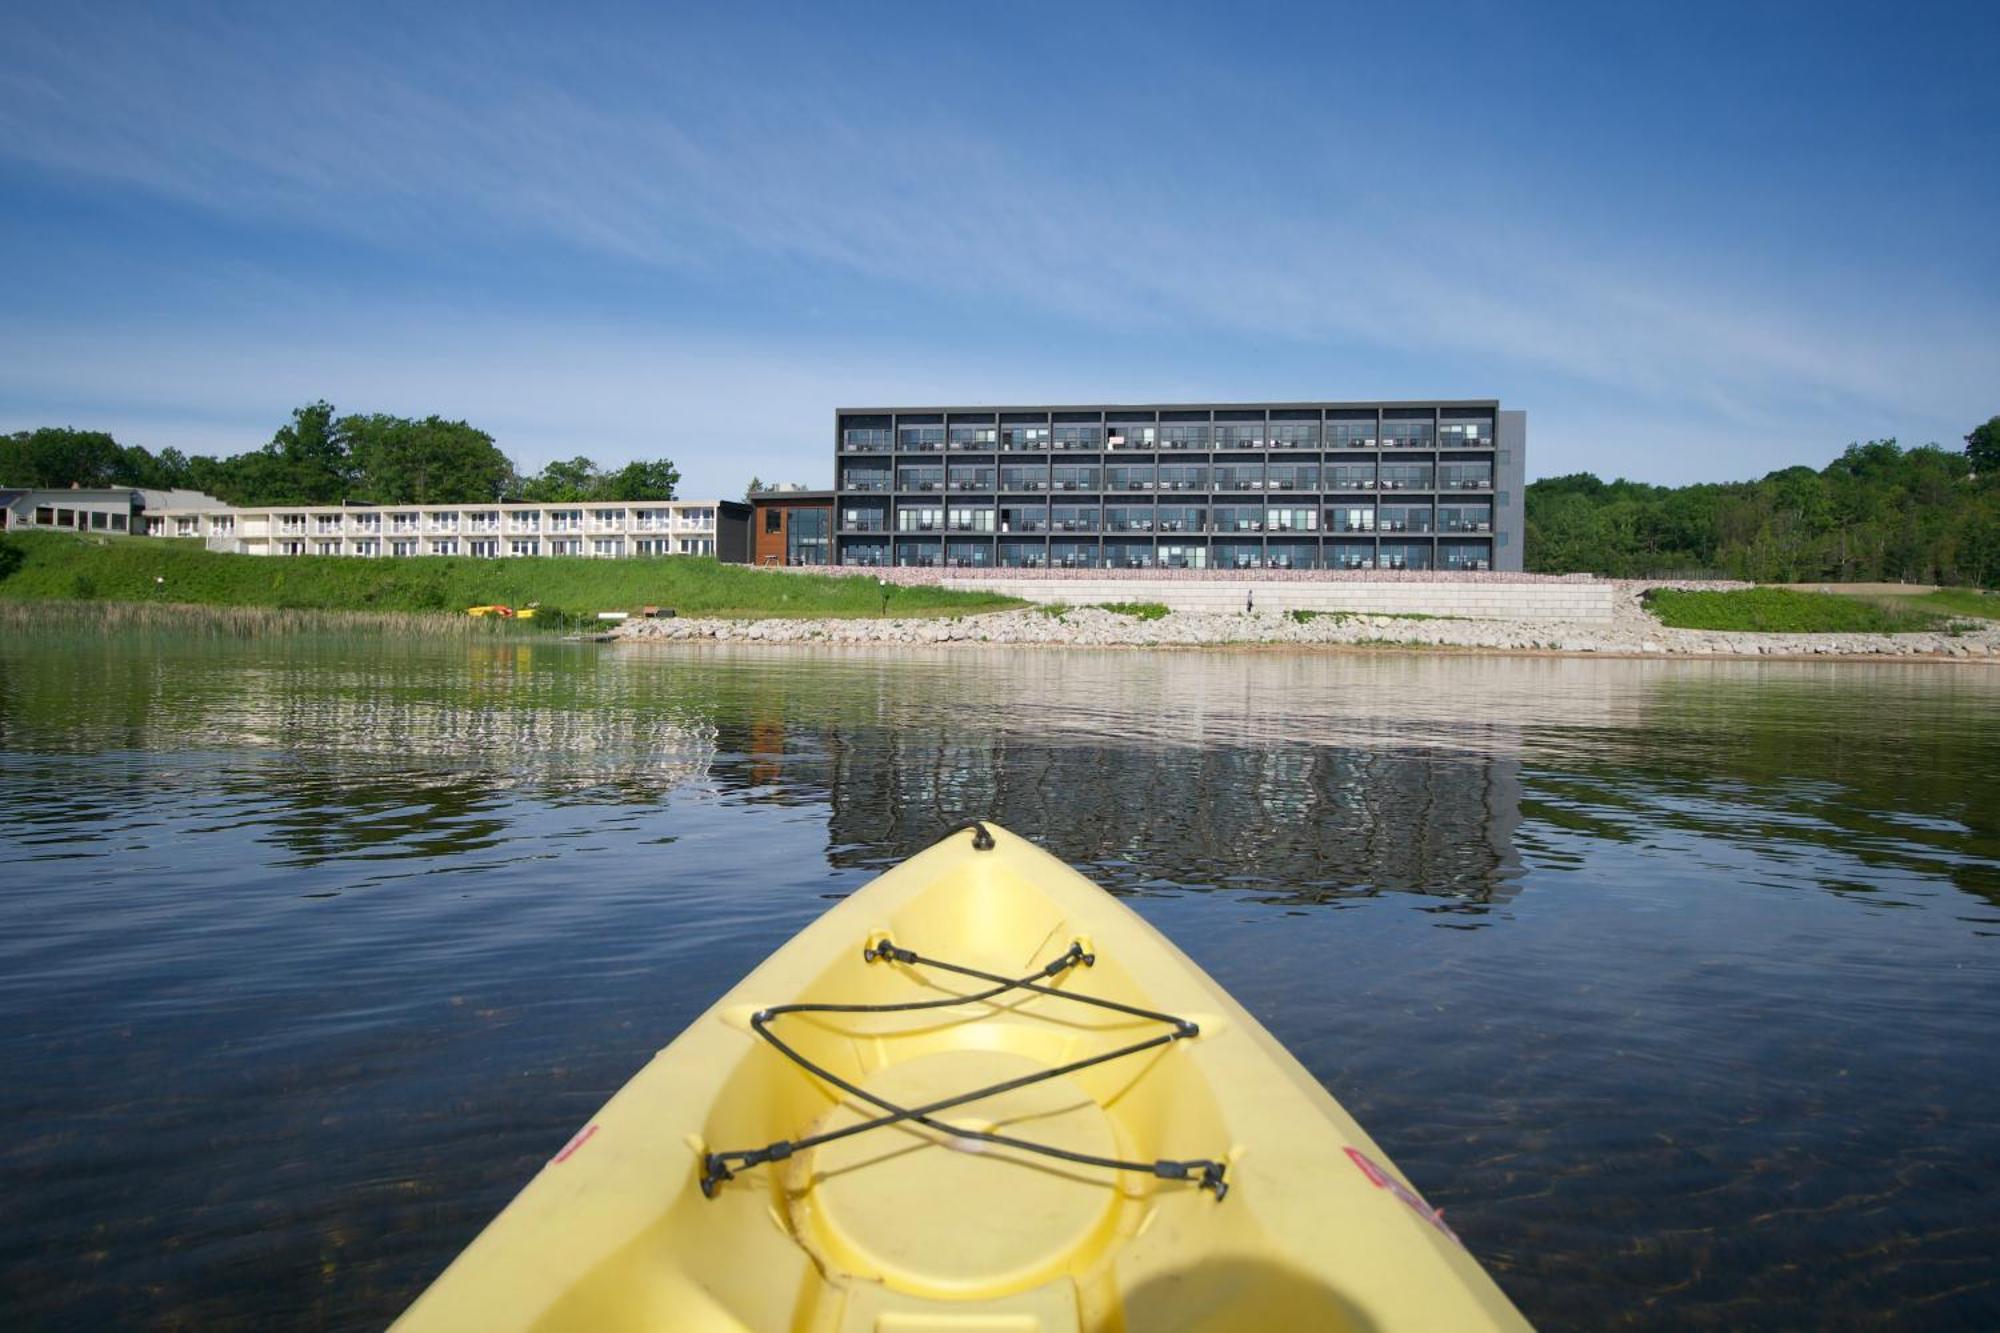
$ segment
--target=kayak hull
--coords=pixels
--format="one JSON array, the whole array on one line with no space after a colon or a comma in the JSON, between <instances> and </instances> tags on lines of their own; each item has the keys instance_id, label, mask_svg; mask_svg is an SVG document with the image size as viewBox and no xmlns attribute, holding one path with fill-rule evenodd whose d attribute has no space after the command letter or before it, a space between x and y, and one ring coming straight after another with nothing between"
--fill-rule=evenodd
<instances>
[{"instance_id":1,"label":"kayak hull","mask_svg":"<svg viewBox=\"0 0 2000 1333\"><path fill-rule=\"evenodd\" d=\"M1248 1013L1136 913L1033 845L988 824L989 835L961 832L881 876L796 935L654 1058L548 1164L403 1317L401 1329L776 1329L841 1333L851 1330L1450 1329L1526 1327L1505 1296L1351 1117ZM1041 984L1188 1021L1195 1033L1094 1065L1090 1058L1173 1030L1150 1018L1015 989L979 1002L955 999L991 987L964 976L863 954L883 941L999 977L1032 974L1078 946L1090 964L1064 967ZM1022 1086L933 1114L836 1138L702 1186L708 1155L809 1139L1006 1080ZM1189 1181L1053 1158L972 1134L1035 1142L1093 1161L1213 1160L1225 1166L1226 1194ZM937 1000L942 1007L894 1013L797 1013L767 1020L771 1031L830 1077L816 1077L758 1035L754 1021L770 1007L806 1001L869 1006Z\"/></svg>"}]
</instances>

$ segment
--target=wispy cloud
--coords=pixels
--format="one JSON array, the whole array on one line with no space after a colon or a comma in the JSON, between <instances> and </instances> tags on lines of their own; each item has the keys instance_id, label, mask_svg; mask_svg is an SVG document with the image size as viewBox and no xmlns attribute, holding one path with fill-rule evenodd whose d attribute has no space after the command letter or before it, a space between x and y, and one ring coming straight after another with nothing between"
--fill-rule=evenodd
<instances>
[{"instance_id":1,"label":"wispy cloud","mask_svg":"<svg viewBox=\"0 0 2000 1333\"><path fill-rule=\"evenodd\" d=\"M0 66L0 151L62 173L150 190L219 215L277 220L417 253L511 236L642 268L700 275L751 265L818 267L977 313L987 302L1059 325L1086 342L1194 330L1247 354L1269 347L1294 360L1362 345L1476 368L1484 391L1533 376L1655 414L1666 410L1753 439L1823 421L1942 420L1976 410L1970 396L2000 381L2000 348L1987 293L1918 290L1897 307L1882 304L1893 283L1809 270L1780 279L1607 244L1492 179L1473 179L1448 208L1351 198L1332 181L1372 176L1383 163L1332 133L1289 189L1201 147L1176 172L1081 168L1076 154L1032 152L939 107L886 108L821 68L782 68L745 98L741 72L675 59L657 87L635 81L645 65L606 41L588 49L605 78L594 86L550 75L518 47L491 38L418 56L377 32L247 30L214 16L172 22L148 9L99 23L89 35L27 25ZM950 341L941 330L912 330L912 344ZM821 408L849 394L826 382Z\"/></svg>"}]
</instances>

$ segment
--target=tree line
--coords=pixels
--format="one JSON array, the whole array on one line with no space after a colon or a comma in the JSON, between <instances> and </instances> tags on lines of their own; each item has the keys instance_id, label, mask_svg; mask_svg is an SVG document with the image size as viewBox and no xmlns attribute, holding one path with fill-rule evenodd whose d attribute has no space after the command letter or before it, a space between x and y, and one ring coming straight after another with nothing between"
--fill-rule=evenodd
<instances>
[{"instance_id":1,"label":"tree line","mask_svg":"<svg viewBox=\"0 0 2000 1333\"><path fill-rule=\"evenodd\" d=\"M1797 465L1749 482L1662 487L1580 473L1539 480L1526 488L1526 568L1543 572L1588 571L1618 577L1709 575L1768 581L1906 581L2000 587L2000 416L1969 433L1962 451L1931 445L1905 449L1892 439L1851 445L1822 470Z\"/></svg>"},{"instance_id":2,"label":"tree line","mask_svg":"<svg viewBox=\"0 0 2000 1333\"><path fill-rule=\"evenodd\" d=\"M229 456L187 456L172 447L154 453L139 445L122 445L108 432L49 427L0 436L0 484L29 487L130 487L198 489L235 506L333 504L351 501L391 504L460 504L512 500L535 502L671 500L680 475L669 459L641 460L606 470L584 456L550 463L537 473L523 476L488 434L464 422L430 416L419 420L384 414L339 414L323 400L298 408L263 448Z\"/></svg>"}]
</instances>

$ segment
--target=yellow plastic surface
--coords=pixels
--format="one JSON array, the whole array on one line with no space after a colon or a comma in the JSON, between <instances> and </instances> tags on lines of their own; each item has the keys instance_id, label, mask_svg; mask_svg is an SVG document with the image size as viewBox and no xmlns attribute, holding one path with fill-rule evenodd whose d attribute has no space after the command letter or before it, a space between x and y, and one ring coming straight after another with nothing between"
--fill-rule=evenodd
<instances>
[{"instance_id":1,"label":"yellow plastic surface","mask_svg":"<svg viewBox=\"0 0 2000 1333\"><path fill-rule=\"evenodd\" d=\"M798 1333L1050 1333L1060 1330L1526 1328L1518 1312L1343 1109L1250 1015L1136 914L1052 857L989 824L998 846L982 853L963 832L883 875L794 937L640 1071L531 1182L398 1322L404 1330L792 1330ZM785 1002L884 1003L968 993L982 983L921 967L862 960L863 947L885 937L919 953L1014 977L1052 961L1080 939L1097 959L1050 984L1196 1020L1200 1036L950 1110L943 1121L1126 1160L1226 1158L1230 1191L1222 1202L1189 1183L1075 1165L906 1124L875 1130L738 1173L711 1201L698 1187L702 1152L794 1140L869 1116L872 1110L789 1062L749 1030L752 1013ZM773 1028L806 1056L874 1094L907 1105L1064 1063L1158 1033L1161 1025L1048 997L1014 994L922 1013L781 1016Z\"/></svg>"}]
</instances>

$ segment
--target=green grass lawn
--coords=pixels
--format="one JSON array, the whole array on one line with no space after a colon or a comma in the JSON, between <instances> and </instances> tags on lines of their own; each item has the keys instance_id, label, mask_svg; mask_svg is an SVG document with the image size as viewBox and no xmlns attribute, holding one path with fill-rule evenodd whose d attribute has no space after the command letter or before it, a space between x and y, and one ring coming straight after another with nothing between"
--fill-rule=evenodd
<instances>
[{"instance_id":1,"label":"green grass lawn","mask_svg":"<svg viewBox=\"0 0 2000 1333\"><path fill-rule=\"evenodd\" d=\"M1852 596L1774 588L1719 591L1649 590L1645 595L1645 606L1663 625L1671 628L1732 631L1811 633L1901 633L1941 629L1949 623L1950 615L1933 610L1899 606Z\"/></svg>"},{"instance_id":2,"label":"green grass lawn","mask_svg":"<svg viewBox=\"0 0 2000 1333\"><path fill-rule=\"evenodd\" d=\"M695 557L608 559L549 557L495 560L458 557L377 558L271 557L211 553L192 541L27 532L0 537L0 600L194 603L202 605L384 612L461 612L467 607L492 603L520 606L533 601L574 618L655 604L688 615L740 618L862 617L882 614L885 595L873 577L787 574ZM998 595L891 585L887 589L886 612L892 616L954 615L1009 608L1021 603Z\"/></svg>"},{"instance_id":3,"label":"green grass lawn","mask_svg":"<svg viewBox=\"0 0 2000 1333\"><path fill-rule=\"evenodd\" d=\"M1878 595L1869 599L1884 605L1927 611L1945 615L1986 619L2000 619L2000 595L1973 588L1945 588L1919 594L1905 595L1896 594Z\"/></svg>"}]
</instances>

